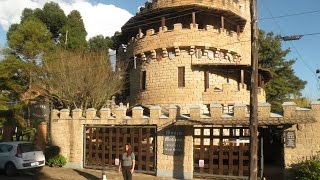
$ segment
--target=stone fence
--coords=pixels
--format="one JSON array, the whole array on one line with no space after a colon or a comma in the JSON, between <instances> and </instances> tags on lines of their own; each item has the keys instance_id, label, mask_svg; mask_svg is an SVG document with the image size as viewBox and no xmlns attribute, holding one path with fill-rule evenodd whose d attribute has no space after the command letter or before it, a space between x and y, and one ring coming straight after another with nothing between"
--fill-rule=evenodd
<instances>
[{"instance_id":1,"label":"stone fence","mask_svg":"<svg viewBox=\"0 0 320 180\"><path fill-rule=\"evenodd\" d=\"M110 108L103 108L99 111L92 108L88 109L84 112L80 109L75 109L71 111L67 109L57 110L52 110L51 115L51 138L52 144L61 147L61 154L65 156L68 160L67 167L78 168L82 168L84 159L84 125L119 125L137 125L141 126L146 125L157 125L158 136L157 147L161 149L157 151L157 157L159 161L157 165L157 176L163 176L169 172L167 169L167 162L173 162L172 156L168 161L168 156L162 154L163 140L163 130L170 125L174 124L179 125L178 122L196 122L196 124L200 124L204 122L218 125L222 122L233 122L234 125L241 120L248 121L249 117L246 104L234 104L234 109L233 114L224 114L222 104L210 104L209 114L204 112L200 105L194 105L190 107L190 114L179 114L179 107L172 105L164 111L160 106L152 106L147 109L139 106L130 108L121 104L117 106L113 103ZM259 103L258 108L258 120L275 123L280 121L279 125L287 123L296 124L301 122L289 120L301 119L302 123L307 119L313 119L318 118L320 110L320 102L312 102L311 109L301 108L297 107L295 103L289 102L283 104L284 115L276 115L270 112L271 105L267 103ZM178 158L183 158L187 166L183 166L184 177L192 178L193 166L193 152L186 149L193 146L193 131L192 124L183 124L186 132L185 145L186 153ZM308 154L301 152L297 149L288 150L286 147L285 152L286 165L292 164L296 156L298 157L307 156ZM304 138L306 142L298 140L297 145L306 145L310 140L305 138L306 134L301 135L298 133L296 138ZM319 148L310 148L312 151L319 150ZM293 153L298 151L301 153L297 155ZM288 153L292 160L288 160ZM307 126L305 129L309 129ZM161 163L162 161L166 163Z\"/></svg>"},{"instance_id":2,"label":"stone fence","mask_svg":"<svg viewBox=\"0 0 320 180\"><path fill-rule=\"evenodd\" d=\"M80 109L75 109L71 111L67 109L57 110L53 110L51 114L52 116L52 120L76 120L87 121L87 123L94 123L102 124L98 121L103 121L103 124L155 124L159 125L167 123L169 121L173 122L182 117L178 112L178 106L172 105L163 112L160 106L150 106L148 113L144 113L144 109L140 106L134 107L131 109L132 115L128 116L127 113L128 107L120 103L120 105L112 108L103 108L98 112L93 108L89 108L84 112ZM183 117L186 118L197 119L198 121L211 119L211 121L225 119L246 119L249 115L247 105L239 103L235 103L233 113L229 113L227 117L223 115L223 106L220 104L210 104L209 114L205 114L206 111L199 105L193 105L189 107L190 111L190 114L184 114ZM268 103L258 103L258 118L261 119L272 119L270 118L284 119L304 117L311 117L314 115L314 111L319 111L320 105L316 102L311 103L311 109L297 107L294 102L285 102L283 105L284 114L282 115L275 114L270 112L272 106ZM143 115L148 114L150 115Z\"/></svg>"}]
</instances>

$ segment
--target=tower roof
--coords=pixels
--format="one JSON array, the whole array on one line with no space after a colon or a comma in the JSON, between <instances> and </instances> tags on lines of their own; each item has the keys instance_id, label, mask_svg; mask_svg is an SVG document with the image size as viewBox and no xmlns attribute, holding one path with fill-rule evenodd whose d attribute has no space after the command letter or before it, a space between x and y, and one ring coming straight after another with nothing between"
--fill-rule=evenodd
<instances>
[{"instance_id":1,"label":"tower roof","mask_svg":"<svg viewBox=\"0 0 320 180\"><path fill-rule=\"evenodd\" d=\"M172 6L162 6L161 8L156 6L147 5L145 9L140 11L137 15L131 18L122 28L122 32L126 34L126 33L137 29L137 27L141 27L145 25L161 19L161 17L168 17L166 18L174 17L178 17L182 15L182 13L185 14L194 12L199 13L205 13L214 14L218 16L223 16L236 24L240 25L240 30L242 31L246 25L247 19L245 17L227 9L223 9L212 6L204 6L198 3L185 4L181 3L183 4Z\"/></svg>"}]
</instances>

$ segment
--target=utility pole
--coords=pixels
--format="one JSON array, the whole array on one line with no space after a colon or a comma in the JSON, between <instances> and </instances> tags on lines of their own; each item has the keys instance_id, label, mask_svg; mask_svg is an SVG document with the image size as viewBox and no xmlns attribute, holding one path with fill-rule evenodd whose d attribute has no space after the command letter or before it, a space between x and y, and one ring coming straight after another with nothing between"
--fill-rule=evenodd
<instances>
[{"instance_id":1,"label":"utility pole","mask_svg":"<svg viewBox=\"0 0 320 180\"><path fill-rule=\"evenodd\" d=\"M258 34L257 11L257 0L250 0L250 4L251 26L251 79L250 102L250 123L249 127L250 131L250 168L249 172L250 176L250 180L257 180L258 170L258 155L257 157L258 151L258 115L257 111L258 107L258 98L257 94L258 88Z\"/></svg>"}]
</instances>

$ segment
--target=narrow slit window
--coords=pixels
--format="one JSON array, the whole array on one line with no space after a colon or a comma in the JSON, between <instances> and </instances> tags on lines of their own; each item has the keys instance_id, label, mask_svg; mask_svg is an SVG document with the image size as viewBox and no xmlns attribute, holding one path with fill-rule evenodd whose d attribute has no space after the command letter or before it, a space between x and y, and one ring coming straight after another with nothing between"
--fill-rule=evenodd
<instances>
[{"instance_id":1,"label":"narrow slit window","mask_svg":"<svg viewBox=\"0 0 320 180\"><path fill-rule=\"evenodd\" d=\"M141 90L145 90L146 88L146 71L142 71L141 74Z\"/></svg>"},{"instance_id":2,"label":"narrow slit window","mask_svg":"<svg viewBox=\"0 0 320 180\"><path fill-rule=\"evenodd\" d=\"M204 75L205 85L205 91L206 93L209 88L209 71L205 71Z\"/></svg>"},{"instance_id":3,"label":"narrow slit window","mask_svg":"<svg viewBox=\"0 0 320 180\"><path fill-rule=\"evenodd\" d=\"M178 67L178 87L185 87L185 67Z\"/></svg>"}]
</instances>

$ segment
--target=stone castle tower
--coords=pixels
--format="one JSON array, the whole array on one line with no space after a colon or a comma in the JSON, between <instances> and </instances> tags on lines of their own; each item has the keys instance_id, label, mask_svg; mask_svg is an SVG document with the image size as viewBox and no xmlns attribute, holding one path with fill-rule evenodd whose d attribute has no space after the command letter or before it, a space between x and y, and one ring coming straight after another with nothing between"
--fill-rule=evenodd
<instances>
[{"instance_id":1,"label":"stone castle tower","mask_svg":"<svg viewBox=\"0 0 320 180\"><path fill-rule=\"evenodd\" d=\"M121 28L128 45L119 48L118 62L126 62L129 66L127 79L130 85L127 90L130 104L160 105L163 109L173 104L179 106L182 113L189 113L189 106L196 105L209 106L209 104L221 104L226 111L231 110L235 103L249 104L249 97L250 77L249 68L251 61L251 43L250 15L249 0L155 0L147 2L143 8ZM259 102L265 102L264 84L271 78L270 72L259 68L259 91L258 98Z\"/></svg>"},{"instance_id":2,"label":"stone castle tower","mask_svg":"<svg viewBox=\"0 0 320 180\"><path fill-rule=\"evenodd\" d=\"M249 0L155 0L146 3L144 7L122 27L121 45L117 52L117 63L127 65L127 87L125 94L131 107L121 104L117 105L113 100L110 106L99 110L92 108L86 110L74 109L71 113L69 109L55 110L51 111L51 139L53 144L61 147L61 153L67 158L69 167L101 167L116 168L116 160L124 143L131 142L136 153L136 169L151 172L160 177L171 177L183 179L192 179L196 175L212 175L215 179L240 177L242 179L249 174L249 116L246 108L249 104L251 49L251 40ZM261 158L281 164L279 169L284 172L305 158L320 152L320 101L313 102L310 109L297 107L293 102L283 103L283 115L270 113L270 104L266 103L264 86L271 78L270 71L259 68L258 116L259 124ZM267 175L267 170L260 169L261 174Z\"/></svg>"}]
</instances>

